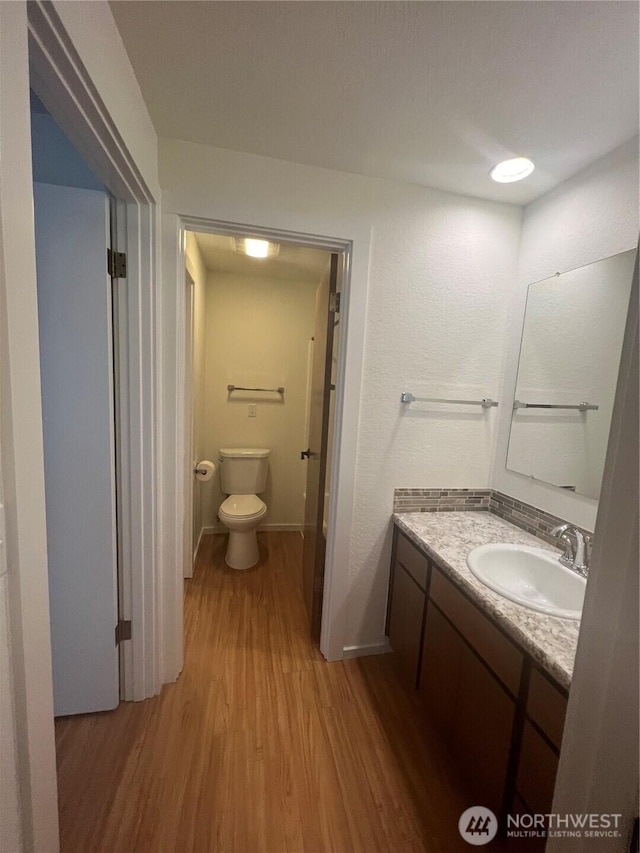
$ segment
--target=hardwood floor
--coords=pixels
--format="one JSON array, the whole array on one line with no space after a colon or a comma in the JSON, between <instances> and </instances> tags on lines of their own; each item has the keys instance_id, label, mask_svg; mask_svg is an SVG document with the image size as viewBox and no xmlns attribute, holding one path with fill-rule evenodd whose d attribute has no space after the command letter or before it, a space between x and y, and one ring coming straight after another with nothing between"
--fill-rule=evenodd
<instances>
[{"instance_id":1,"label":"hardwood floor","mask_svg":"<svg viewBox=\"0 0 640 853\"><path fill-rule=\"evenodd\" d=\"M467 806L448 777L446 760L429 734L418 708L396 683L389 655L328 663L310 643L303 604L300 561L302 541L297 533L260 534L261 564L248 572L235 572L224 565L225 536L207 536L202 542L194 578L185 583L185 668L177 683L164 687L160 696L140 703L122 703L115 711L56 720L62 851L92 852L197 853L350 853L354 851L469 851L457 832L458 817Z\"/></svg>"}]
</instances>

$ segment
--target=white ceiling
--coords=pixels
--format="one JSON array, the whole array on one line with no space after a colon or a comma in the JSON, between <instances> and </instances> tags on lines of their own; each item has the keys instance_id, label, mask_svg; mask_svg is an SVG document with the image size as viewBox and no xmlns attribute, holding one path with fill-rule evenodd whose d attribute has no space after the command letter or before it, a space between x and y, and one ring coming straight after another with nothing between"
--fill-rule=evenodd
<instances>
[{"instance_id":1,"label":"white ceiling","mask_svg":"<svg viewBox=\"0 0 640 853\"><path fill-rule=\"evenodd\" d=\"M276 258L257 259L235 251L232 241L232 237L207 233L196 233L195 236L205 265L209 271L231 273L256 277L266 277L295 282L317 285L330 260L330 252L281 243L279 254Z\"/></svg>"},{"instance_id":2,"label":"white ceiling","mask_svg":"<svg viewBox=\"0 0 640 853\"><path fill-rule=\"evenodd\" d=\"M158 2L116 1L111 7L159 135L308 164L442 188L480 197L525 204L638 133L638 3L622 0L547 2L524 0L513 2L278 2ZM522 184L495 185L487 174L497 161L518 154L532 157L537 170Z\"/></svg>"}]
</instances>

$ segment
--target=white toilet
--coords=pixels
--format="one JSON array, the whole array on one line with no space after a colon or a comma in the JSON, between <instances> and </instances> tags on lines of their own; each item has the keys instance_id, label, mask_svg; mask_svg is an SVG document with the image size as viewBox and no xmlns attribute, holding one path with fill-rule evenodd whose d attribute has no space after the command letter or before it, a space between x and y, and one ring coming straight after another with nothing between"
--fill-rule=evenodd
<instances>
[{"instance_id":1,"label":"white toilet","mask_svg":"<svg viewBox=\"0 0 640 853\"><path fill-rule=\"evenodd\" d=\"M248 569L256 564L259 559L256 528L267 513L267 506L257 495L266 489L269 450L258 448L221 448L220 453L221 471L221 488L228 496L219 509L218 518L229 530L229 539L225 559L226 564L232 568L240 570Z\"/></svg>"}]
</instances>

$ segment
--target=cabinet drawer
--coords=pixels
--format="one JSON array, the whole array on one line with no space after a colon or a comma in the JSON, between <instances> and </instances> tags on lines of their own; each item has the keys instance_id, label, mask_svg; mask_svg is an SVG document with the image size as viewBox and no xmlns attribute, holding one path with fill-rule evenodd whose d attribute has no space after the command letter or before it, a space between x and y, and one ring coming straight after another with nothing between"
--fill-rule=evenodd
<instances>
[{"instance_id":1,"label":"cabinet drawer","mask_svg":"<svg viewBox=\"0 0 640 853\"><path fill-rule=\"evenodd\" d=\"M420 586L424 590L426 590L427 582L429 561L407 538L400 534L397 539L396 554L396 560L402 564L406 570Z\"/></svg>"},{"instance_id":2,"label":"cabinet drawer","mask_svg":"<svg viewBox=\"0 0 640 853\"><path fill-rule=\"evenodd\" d=\"M552 802L558 763L558 757L543 739L528 722L525 722L516 784L516 790L533 813L546 814L551 811Z\"/></svg>"},{"instance_id":3,"label":"cabinet drawer","mask_svg":"<svg viewBox=\"0 0 640 853\"><path fill-rule=\"evenodd\" d=\"M544 675L534 668L532 672L527 703L527 714L542 730L558 749L560 749L567 706L567 699Z\"/></svg>"},{"instance_id":4,"label":"cabinet drawer","mask_svg":"<svg viewBox=\"0 0 640 853\"><path fill-rule=\"evenodd\" d=\"M487 618L484 614L461 593L434 566L430 589L430 597L449 618L472 646L514 695L518 695L523 659L522 654Z\"/></svg>"},{"instance_id":5,"label":"cabinet drawer","mask_svg":"<svg viewBox=\"0 0 640 853\"><path fill-rule=\"evenodd\" d=\"M423 618L425 603L425 595L401 564L396 563L395 565L388 633L389 641L394 653L394 662L403 681L411 688L415 689L417 680L419 659L421 650Z\"/></svg>"}]
</instances>

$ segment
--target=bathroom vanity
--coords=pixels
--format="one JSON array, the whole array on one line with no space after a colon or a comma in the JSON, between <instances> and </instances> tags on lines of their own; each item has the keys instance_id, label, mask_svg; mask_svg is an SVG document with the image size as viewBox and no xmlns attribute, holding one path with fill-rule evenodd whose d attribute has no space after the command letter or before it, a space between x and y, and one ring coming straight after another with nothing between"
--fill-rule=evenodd
<instances>
[{"instance_id":1,"label":"bathroom vanity","mask_svg":"<svg viewBox=\"0 0 640 853\"><path fill-rule=\"evenodd\" d=\"M534 612L495 593L474 577L466 566L466 555L477 546L493 542L508 542L554 549L498 517L484 511L395 514L386 629L402 682L416 692L426 715L447 746L472 804L482 804L501 814L550 812L579 627L579 623Z\"/></svg>"}]
</instances>

